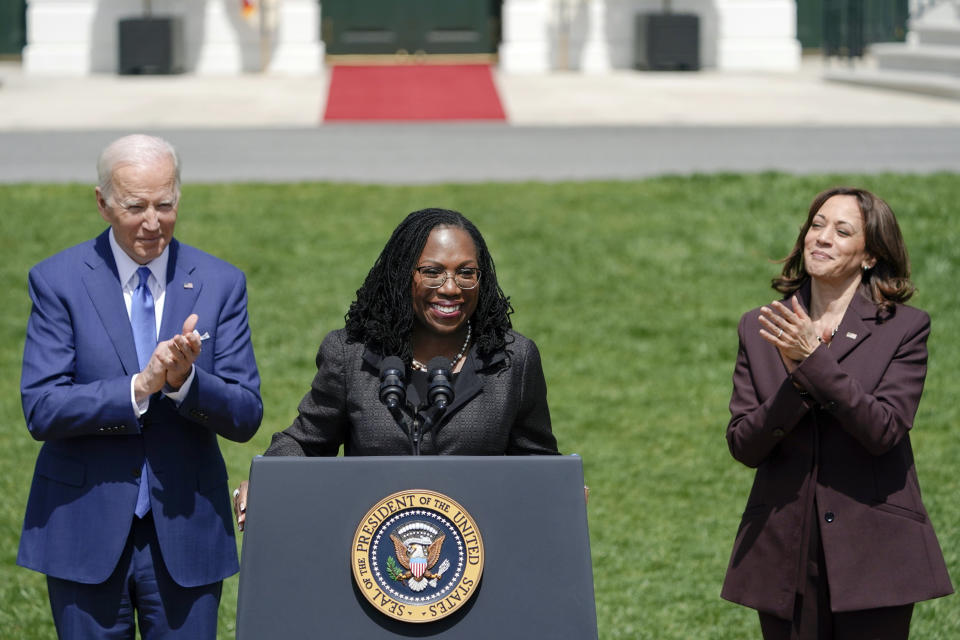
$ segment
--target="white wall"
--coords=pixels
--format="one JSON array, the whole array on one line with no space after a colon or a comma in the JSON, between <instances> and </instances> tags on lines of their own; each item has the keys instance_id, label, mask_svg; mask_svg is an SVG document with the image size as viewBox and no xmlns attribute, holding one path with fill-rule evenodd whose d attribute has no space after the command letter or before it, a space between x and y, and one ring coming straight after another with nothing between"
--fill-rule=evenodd
<instances>
[{"instance_id":1,"label":"white wall","mask_svg":"<svg viewBox=\"0 0 960 640\"><path fill-rule=\"evenodd\" d=\"M324 50L319 38L319 4L314 0L277 0L276 13L268 15L273 26L266 52L262 51L259 21L243 19L240 0L152 0L153 16L181 16L184 27L184 60L187 71L203 74L233 74L261 70L264 57L268 60L266 71L284 74L317 74L322 69ZM23 52L24 72L66 75L116 72L118 67L117 38L118 20L126 18L142 17L143 0L27 0L27 45Z\"/></svg>"},{"instance_id":2,"label":"white wall","mask_svg":"<svg viewBox=\"0 0 960 640\"><path fill-rule=\"evenodd\" d=\"M595 74L633 67L635 14L662 11L660 0L503 0L503 41L500 48L500 69L516 73L569 69ZM152 0L154 15L178 15L184 19L186 71L202 74L232 74L261 71L263 57L268 59L267 72L294 74L318 74L323 67L324 47L319 38L320 6L316 0L269 0L277 3L275 26L266 55L262 53L259 24L241 17L239 0ZM699 15L701 67L725 70L764 70L793 71L800 67L800 46L796 38L796 0L673 0L672 11ZM142 0L29 0L27 8L27 45L23 51L24 68L27 73L67 74L112 73L117 70L117 21L123 18L141 16Z\"/></svg>"},{"instance_id":3,"label":"white wall","mask_svg":"<svg viewBox=\"0 0 960 640\"><path fill-rule=\"evenodd\" d=\"M541 72L565 68L595 73L633 68L635 16L640 13L660 13L664 8L659 0L503 0L503 42L500 49L500 67L507 72ZM702 67L726 70L767 70L794 71L799 69L801 49L796 37L796 0L673 0L671 7L673 13L693 13L700 17L700 58Z\"/></svg>"}]
</instances>

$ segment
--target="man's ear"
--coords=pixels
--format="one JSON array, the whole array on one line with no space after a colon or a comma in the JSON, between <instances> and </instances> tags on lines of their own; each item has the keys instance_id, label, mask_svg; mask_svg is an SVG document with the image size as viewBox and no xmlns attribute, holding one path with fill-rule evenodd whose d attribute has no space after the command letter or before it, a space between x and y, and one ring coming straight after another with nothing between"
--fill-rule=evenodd
<instances>
[{"instance_id":1,"label":"man's ear","mask_svg":"<svg viewBox=\"0 0 960 640\"><path fill-rule=\"evenodd\" d=\"M99 211L102 218L107 222L111 222L108 216L108 206L104 195L101 190L99 186L95 187L95 192L97 207Z\"/></svg>"}]
</instances>

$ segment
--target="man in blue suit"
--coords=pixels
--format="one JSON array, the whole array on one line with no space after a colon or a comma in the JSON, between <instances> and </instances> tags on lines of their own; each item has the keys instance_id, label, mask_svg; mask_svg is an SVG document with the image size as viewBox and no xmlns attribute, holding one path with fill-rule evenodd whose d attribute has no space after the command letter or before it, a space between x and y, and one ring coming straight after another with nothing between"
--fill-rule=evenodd
<instances>
[{"instance_id":1,"label":"man in blue suit","mask_svg":"<svg viewBox=\"0 0 960 640\"><path fill-rule=\"evenodd\" d=\"M244 273L227 263L173 239L180 193L179 162L175 150L163 139L137 135L121 138L103 150L98 165L97 206L110 227L96 238L61 252L36 265L29 273L29 290L33 305L27 328L21 383L22 405L31 436L43 442L36 464L19 547L18 564L46 574L54 621L60 638L134 638L135 615L143 638L215 638L222 579L239 570L225 467L216 435L238 442L250 440L262 418L259 379L248 326Z\"/></svg>"}]
</instances>

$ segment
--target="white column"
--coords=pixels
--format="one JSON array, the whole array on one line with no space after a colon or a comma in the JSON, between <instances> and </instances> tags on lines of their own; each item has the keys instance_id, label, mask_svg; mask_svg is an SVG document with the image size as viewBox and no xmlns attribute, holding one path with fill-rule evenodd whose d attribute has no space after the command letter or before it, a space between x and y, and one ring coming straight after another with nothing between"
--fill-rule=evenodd
<instances>
[{"instance_id":1,"label":"white column","mask_svg":"<svg viewBox=\"0 0 960 640\"><path fill-rule=\"evenodd\" d=\"M245 71L250 72L260 71L259 25L258 18L254 17L248 20L242 17L241 2L233 0L206 0L203 12L202 31L199 35L198 52L195 71L199 74L224 75L234 75Z\"/></svg>"},{"instance_id":2,"label":"white column","mask_svg":"<svg viewBox=\"0 0 960 640\"><path fill-rule=\"evenodd\" d=\"M93 71L93 61L91 55L91 35L96 9L94 0L29 0L26 13L27 29L27 44L23 50L23 69L27 73L71 75L85 75Z\"/></svg>"},{"instance_id":3,"label":"white column","mask_svg":"<svg viewBox=\"0 0 960 640\"><path fill-rule=\"evenodd\" d=\"M203 32L196 67L197 74L233 74L265 71L278 74L307 75L320 73L323 65L324 48L320 38L320 4L315 0L259 0L255 13L248 19L243 18L239 0L206 0Z\"/></svg>"},{"instance_id":4,"label":"white column","mask_svg":"<svg viewBox=\"0 0 960 640\"><path fill-rule=\"evenodd\" d=\"M611 52L609 39L607 31L607 0L588 0L587 5L587 30L580 65L580 69L585 73L606 73L612 70Z\"/></svg>"},{"instance_id":5,"label":"white column","mask_svg":"<svg viewBox=\"0 0 960 640\"><path fill-rule=\"evenodd\" d=\"M504 0L502 7L502 41L499 48L499 65L501 70L510 73L543 73L551 71L554 45L551 38L553 1L549 0Z\"/></svg>"},{"instance_id":6,"label":"white column","mask_svg":"<svg viewBox=\"0 0 960 640\"><path fill-rule=\"evenodd\" d=\"M320 39L320 24L321 4L316 0L276 0L278 5L275 33L275 42L268 68L271 73L298 75L313 75L322 72L325 52L325 45Z\"/></svg>"},{"instance_id":7,"label":"white column","mask_svg":"<svg viewBox=\"0 0 960 640\"><path fill-rule=\"evenodd\" d=\"M751 70L796 71L800 68L801 46L796 37L796 0L715 0L718 17L717 55L717 68L721 70Z\"/></svg>"}]
</instances>

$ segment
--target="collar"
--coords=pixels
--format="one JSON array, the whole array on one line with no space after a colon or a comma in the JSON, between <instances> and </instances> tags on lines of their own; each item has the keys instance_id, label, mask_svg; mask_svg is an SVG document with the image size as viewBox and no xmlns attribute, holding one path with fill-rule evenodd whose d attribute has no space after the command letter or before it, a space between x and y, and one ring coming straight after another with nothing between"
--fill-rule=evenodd
<instances>
[{"instance_id":1,"label":"collar","mask_svg":"<svg viewBox=\"0 0 960 640\"><path fill-rule=\"evenodd\" d=\"M472 344L468 351L464 364L456 378L454 385L455 396L453 402L446 410L435 428L434 435L458 410L481 392L485 375L500 368L507 359L506 350L502 350L481 358L476 349L476 344ZM384 357L364 346L364 351L362 356L363 364L373 376L379 377L380 365ZM423 399L419 398L415 385L409 384L407 388L408 405L418 406ZM512 339L508 334L508 342L506 348L508 349Z\"/></svg>"},{"instance_id":2,"label":"collar","mask_svg":"<svg viewBox=\"0 0 960 640\"><path fill-rule=\"evenodd\" d=\"M868 289L861 287L854 295L849 304L830 344L830 349L837 361L841 360L868 337L877 323L877 307L869 297ZM809 278L796 292L804 309L809 311L811 299L811 286ZM785 304L789 304L789 295L785 300Z\"/></svg>"},{"instance_id":3,"label":"collar","mask_svg":"<svg viewBox=\"0 0 960 640\"><path fill-rule=\"evenodd\" d=\"M169 243L160 256L145 265L138 264L121 248L115 238L112 226L108 233L109 244L117 269L118 276L122 286L126 287L129 284L133 284L131 288L135 288L136 284L131 282L139 266L147 266L161 291L165 288L167 267L169 260Z\"/></svg>"}]
</instances>

